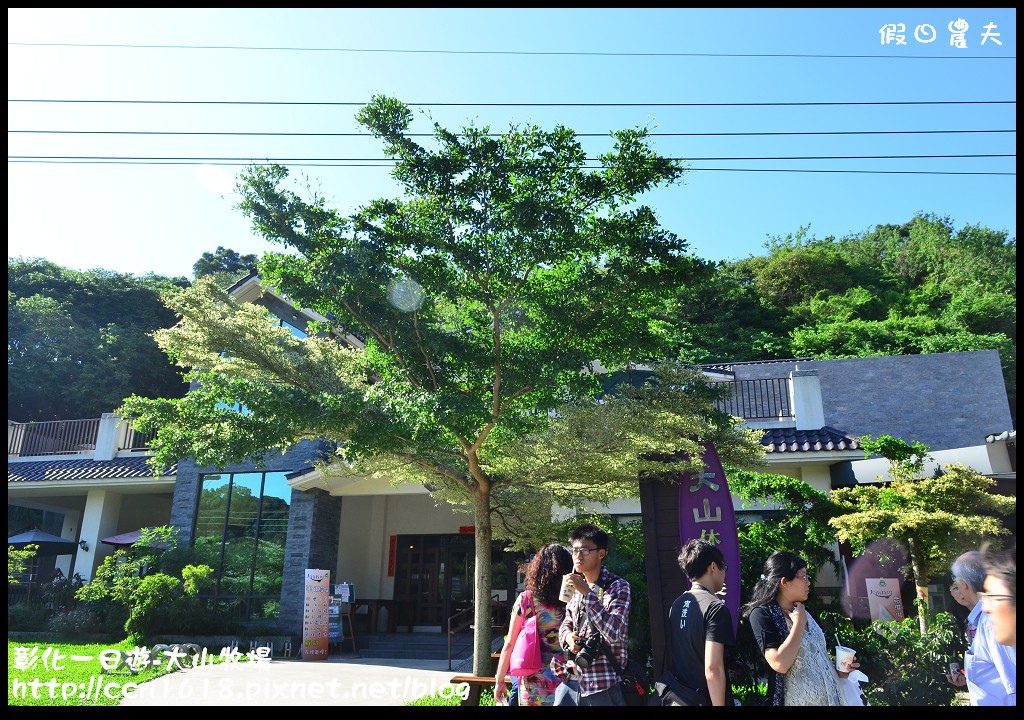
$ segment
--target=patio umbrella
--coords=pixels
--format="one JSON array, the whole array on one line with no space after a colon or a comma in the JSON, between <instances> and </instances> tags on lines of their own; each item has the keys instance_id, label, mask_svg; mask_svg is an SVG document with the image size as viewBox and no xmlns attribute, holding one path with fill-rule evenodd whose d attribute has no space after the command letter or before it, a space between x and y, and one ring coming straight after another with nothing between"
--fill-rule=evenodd
<instances>
[{"instance_id":1,"label":"patio umbrella","mask_svg":"<svg viewBox=\"0 0 1024 720\"><path fill-rule=\"evenodd\" d=\"M117 548L128 548L141 539L142 529L137 530L100 539L101 543L111 545ZM160 549L167 549L168 543L153 543L153 547Z\"/></svg>"},{"instance_id":2,"label":"patio umbrella","mask_svg":"<svg viewBox=\"0 0 1024 720\"><path fill-rule=\"evenodd\" d=\"M62 555L73 554L78 544L74 541L50 534L37 529L33 529L8 538L8 546L21 547L30 544L38 545L37 556Z\"/></svg>"}]
</instances>

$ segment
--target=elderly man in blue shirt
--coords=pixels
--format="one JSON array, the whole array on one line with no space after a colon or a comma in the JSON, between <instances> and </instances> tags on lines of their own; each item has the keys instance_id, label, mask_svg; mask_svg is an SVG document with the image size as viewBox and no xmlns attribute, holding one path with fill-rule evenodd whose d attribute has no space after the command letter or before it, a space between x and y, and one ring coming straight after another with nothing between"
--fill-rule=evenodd
<instances>
[{"instance_id":1,"label":"elderly man in blue shirt","mask_svg":"<svg viewBox=\"0 0 1024 720\"><path fill-rule=\"evenodd\" d=\"M983 553L976 551L969 551L959 556L953 563L951 568L954 585L958 587L970 610L967 620L970 634L973 629L973 637L964 659L964 671L966 679L950 676L952 683L959 685L967 684L971 705L984 706L1016 706L1016 659L1015 648L999 644L996 640L989 617L982 611L982 597L986 572Z\"/></svg>"}]
</instances>

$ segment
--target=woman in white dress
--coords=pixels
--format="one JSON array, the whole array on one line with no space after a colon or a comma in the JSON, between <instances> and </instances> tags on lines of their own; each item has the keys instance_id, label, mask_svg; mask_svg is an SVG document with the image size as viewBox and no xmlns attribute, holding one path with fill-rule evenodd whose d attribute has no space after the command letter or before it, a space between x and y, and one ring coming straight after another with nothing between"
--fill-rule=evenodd
<instances>
[{"instance_id":1,"label":"woman in white dress","mask_svg":"<svg viewBox=\"0 0 1024 720\"><path fill-rule=\"evenodd\" d=\"M848 677L850 672L838 672L831 658L823 631L807 612L804 603L809 596L810 586L806 561L792 553L781 551L773 554L766 562L761 576L753 591L751 601L742 607L741 614L749 618L754 637L771 670L768 674L768 704L775 706L837 706L848 704L838 679ZM853 662L852 669L859 667L859 663Z\"/></svg>"}]
</instances>

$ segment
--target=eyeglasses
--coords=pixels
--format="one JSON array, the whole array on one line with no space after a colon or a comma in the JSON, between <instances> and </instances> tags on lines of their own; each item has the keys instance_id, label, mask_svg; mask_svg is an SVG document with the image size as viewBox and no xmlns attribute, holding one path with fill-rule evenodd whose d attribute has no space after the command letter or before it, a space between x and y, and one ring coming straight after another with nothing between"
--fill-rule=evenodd
<instances>
[{"instance_id":1,"label":"eyeglasses","mask_svg":"<svg viewBox=\"0 0 1024 720\"><path fill-rule=\"evenodd\" d=\"M728 564L726 563L722 563L721 562L720 567L723 572L727 572L728 568Z\"/></svg>"},{"instance_id":2,"label":"eyeglasses","mask_svg":"<svg viewBox=\"0 0 1024 720\"><path fill-rule=\"evenodd\" d=\"M805 573L799 573L794 576L794 579L805 581L809 582L810 580L809 576Z\"/></svg>"},{"instance_id":3,"label":"eyeglasses","mask_svg":"<svg viewBox=\"0 0 1024 720\"><path fill-rule=\"evenodd\" d=\"M999 594L979 593L980 598L982 603L989 602L995 602L1007 600L1011 600L1015 601L1015 595Z\"/></svg>"},{"instance_id":4,"label":"eyeglasses","mask_svg":"<svg viewBox=\"0 0 1024 720\"><path fill-rule=\"evenodd\" d=\"M584 547L571 547L571 553L574 557L582 555L584 557L586 557L592 552L600 548L594 547Z\"/></svg>"}]
</instances>

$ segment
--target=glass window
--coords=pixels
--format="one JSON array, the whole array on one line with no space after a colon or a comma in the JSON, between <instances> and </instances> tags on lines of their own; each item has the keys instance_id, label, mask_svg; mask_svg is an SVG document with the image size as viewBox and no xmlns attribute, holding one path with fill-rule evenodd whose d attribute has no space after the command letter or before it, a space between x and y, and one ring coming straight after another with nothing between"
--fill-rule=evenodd
<instances>
[{"instance_id":1,"label":"glass window","mask_svg":"<svg viewBox=\"0 0 1024 720\"><path fill-rule=\"evenodd\" d=\"M281 588L291 489L287 484L284 473L249 472L205 475L201 477L201 489L197 513L195 548L198 560L214 567L217 581L216 588L217 605L226 610L236 619L277 618Z\"/></svg>"},{"instance_id":2,"label":"glass window","mask_svg":"<svg viewBox=\"0 0 1024 720\"><path fill-rule=\"evenodd\" d=\"M292 320L287 320L268 311L267 314L277 325L287 328L292 334L294 336L301 339L308 337L308 334L295 323L299 321L300 317L297 313L293 314Z\"/></svg>"}]
</instances>

